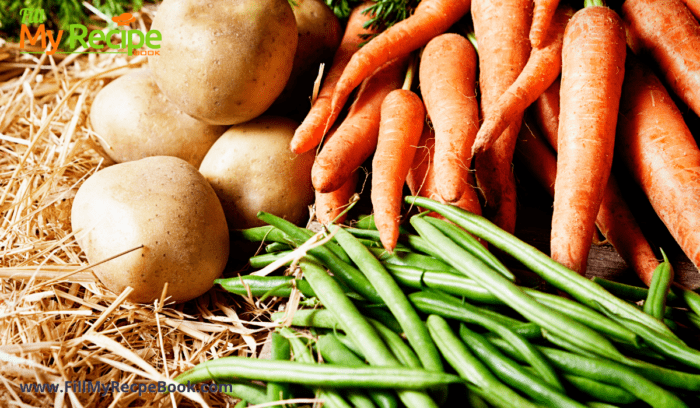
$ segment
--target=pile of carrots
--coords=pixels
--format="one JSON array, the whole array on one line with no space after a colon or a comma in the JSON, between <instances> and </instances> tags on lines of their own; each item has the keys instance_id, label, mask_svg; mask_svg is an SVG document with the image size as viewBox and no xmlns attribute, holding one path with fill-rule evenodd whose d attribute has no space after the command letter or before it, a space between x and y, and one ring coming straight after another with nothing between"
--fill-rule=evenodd
<instances>
[{"instance_id":1,"label":"pile of carrots","mask_svg":"<svg viewBox=\"0 0 700 408\"><path fill-rule=\"evenodd\" d=\"M515 230L517 197L511 161L517 153L554 197L551 242L551 258L584 275L587 257L597 227L647 285L659 263L622 197L611 171L613 160L623 162L682 249L696 266L700 266L700 150L670 92L700 115L700 28L697 2L686 0L626 0L616 12L598 0L586 0L580 11L556 0L422 0L411 16L378 34L362 27L370 17L362 13L372 2L359 5L348 19L345 35L310 111L293 138L290 149L298 154L319 147L311 177L316 191L316 215L321 222L342 221L342 211L356 187L358 167L373 154L372 205L383 248L391 252L397 244L404 184L416 195L431 198L485 216L509 233ZM367 35L375 36L361 46Z\"/></svg>"}]
</instances>

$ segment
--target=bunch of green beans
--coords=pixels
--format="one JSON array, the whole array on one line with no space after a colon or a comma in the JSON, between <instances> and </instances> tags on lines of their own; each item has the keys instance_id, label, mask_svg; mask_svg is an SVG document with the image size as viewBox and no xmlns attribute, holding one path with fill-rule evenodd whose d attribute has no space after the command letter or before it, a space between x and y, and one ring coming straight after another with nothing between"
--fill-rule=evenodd
<instances>
[{"instance_id":1,"label":"bunch of green beans","mask_svg":"<svg viewBox=\"0 0 700 408\"><path fill-rule=\"evenodd\" d=\"M379 236L369 218L351 228L326 227L333 239L297 260L303 276L239 276L215 281L223 288L237 294L265 299L289 298L294 287L316 307L270 314L273 322L291 321L291 325L312 330L306 343L288 328L280 328L272 337L273 361L226 357L201 364L175 378L181 382L213 381L238 385L238 398L263 402L313 394L332 407L449 407L468 403L485 407L601 407L642 401L653 407L683 407L693 405L700 395L700 352L689 342L700 334L700 295L684 287L673 286L670 262L662 263L651 289L624 287L605 281L603 286L582 277L479 216L423 198L409 197L407 201L443 215L449 222L419 214L411 219L411 227L401 227L400 248L390 255L379 246ZM263 212L258 216L271 225L239 232L239 236L251 241L271 243L265 253L251 258L251 265L261 268L290 253L315 233ZM480 243L479 238L513 257L570 298L517 285L517 277ZM268 381L267 394L256 384L250 380ZM645 301L644 309L630 302Z\"/></svg>"}]
</instances>

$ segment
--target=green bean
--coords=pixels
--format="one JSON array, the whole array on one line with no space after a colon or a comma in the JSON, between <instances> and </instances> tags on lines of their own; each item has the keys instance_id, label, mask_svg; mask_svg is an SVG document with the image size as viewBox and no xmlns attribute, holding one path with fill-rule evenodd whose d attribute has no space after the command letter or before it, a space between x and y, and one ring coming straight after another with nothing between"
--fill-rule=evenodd
<instances>
[{"instance_id":1,"label":"green bean","mask_svg":"<svg viewBox=\"0 0 700 408\"><path fill-rule=\"evenodd\" d=\"M412 300L422 300L426 303L439 304L442 302L447 305L460 308L462 312L458 320L469 323L479 325L487 330L496 334L517 348L526 358L528 363L533 366L540 377L553 388L564 392L564 389L555 372L541 354L521 335L483 314L483 311L473 306L466 303L458 303L459 301L447 295L437 292L431 291L429 292L418 292L411 295Z\"/></svg>"},{"instance_id":2,"label":"green bean","mask_svg":"<svg viewBox=\"0 0 700 408\"><path fill-rule=\"evenodd\" d=\"M645 384L650 381L665 386L695 392L700 391L700 375L670 369L639 360L627 359L624 365L610 361L602 360L598 357L590 358L582 356L572 353L545 347L539 347L540 351L552 362L556 368L564 372L576 374L614 385L627 390L641 399L644 399L633 390L636 376L642 377ZM514 353L514 349L506 342L499 339L491 339L492 343L513 357L519 359ZM585 374L586 370L589 365L595 366L590 375ZM631 371L634 373L633 378L623 377ZM603 362L607 364L600 365L596 362ZM552 360L556 356L558 360Z\"/></svg>"},{"instance_id":3,"label":"green bean","mask_svg":"<svg viewBox=\"0 0 700 408\"><path fill-rule=\"evenodd\" d=\"M617 404L628 404L638 400L638 398L629 392L619 387L597 381L586 377L570 374L564 374L563 376L566 381L579 391L588 395L602 402Z\"/></svg>"},{"instance_id":4,"label":"green bean","mask_svg":"<svg viewBox=\"0 0 700 408\"><path fill-rule=\"evenodd\" d=\"M394 355L404 366L416 368L421 368L422 366L421 362L414 352L403 340L400 336L379 322L373 319L367 319L377 331L377 332L387 346Z\"/></svg>"},{"instance_id":5,"label":"green bean","mask_svg":"<svg viewBox=\"0 0 700 408\"><path fill-rule=\"evenodd\" d=\"M280 334L289 341L294 354L294 359L297 361L308 364L315 364L316 362L311 351L298 336L298 334L289 328L284 327L280 329ZM330 390L320 386L315 389L315 397L325 402L323 403L331 408L351 408L336 390Z\"/></svg>"},{"instance_id":6,"label":"green bean","mask_svg":"<svg viewBox=\"0 0 700 408\"><path fill-rule=\"evenodd\" d=\"M325 361L334 364L340 364L352 367L364 367L365 363L340 341L336 335L332 334L328 334L320 337L317 343L318 349ZM380 391L377 390L368 392L368 396L381 408L398 408L398 402L392 393L388 391Z\"/></svg>"},{"instance_id":7,"label":"green bean","mask_svg":"<svg viewBox=\"0 0 700 408\"><path fill-rule=\"evenodd\" d=\"M600 304L612 311L630 319L635 320L663 332L672 333L663 323L639 311L632 306L614 296L598 285L584 277L560 264L535 248L501 229L483 217L462 210L453 206L443 205L433 200L420 197L406 197L406 202L437 212L474 235L487 241L496 247L512 256L553 286L567 293L579 301L593 308Z\"/></svg>"},{"instance_id":8,"label":"green bean","mask_svg":"<svg viewBox=\"0 0 700 408\"><path fill-rule=\"evenodd\" d=\"M361 359L366 360L362 351L352 340L349 336L337 332L333 332L336 337L343 345L349 349Z\"/></svg>"},{"instance_id":9,"label":"green bean","mask_svg":"<svg viewBox=\"0 0 700 408\"><path fill-rule=\"evenodd\" d=\"M287 361L291 359L291 352L289 340L277 332L273 332L271 335L271 360L278 360ZM275 382L269 382L267 385L267 394L270 401L277 401L291 399L293 398L290 388L287 384ZM295 404L290 406L296 406Z\"/></svg>"},{"instance_id":10,"label":"green bean","mask_svg":"<svg viewBox=\"0 0 700 408\"><path fill-rule=\"evenodd\" d=\"M268 253L273 253L281 251L287 251L293 249L290 244L285 243L277 242L273 242L265 246L265 252Z\"/></svg>"},{"instance_id":11,"label":"green bean","mask_svg":"<svg viewBox=\"0 0 700 408\"><path fill-rule=\"evenodd\" d=\"M677 285L680 289L681 295L687 306L696 314L700 315L700 294L697 293L679 285ZM672 293L674 292L670 292L669 295Z\"/></svg>"},{"instance_id":12,"label":"green bean","mask_svg":"<svg viewBox=\"0 0 700 408\"><path fill-rule=\"evenodd\" d=\"M373 285L386 305L402 327L410 345L416 350L420 350L418 356L423 366L428 370L443 371L442 360L423 322L397 283L376 258L351 234L340 227L336 227L335 236L341 246Z\"/></svg>"},{"instance_id":13,"label":"green bean","mask_svg":"<svg viewBox=\"0 0 700 408\"><path fill-rule=\"evenodd\" d=\"M544 293L536 290L524 288L525 292L533 297L539 302L556 310L617 341L638 346L639 339L637 335L630 330L592 309L584 305L561 296Z\"/></svg>"},{"instance_id":14,"label":"green bean","mask_svg":"<svg viewBox=\"0 0 700 408\"><path fill-rule=\"evenodd\" d=\"M389 254L386 250L377 248L370 248L370 251L384 264L407 266L415 267L427 270L453 273L459 275L459 272L454 268L442 261L429 256L411 252L403 252L405 253L396 252Z\"/></svg>"},{"instance_id":15,"label":"green bean","mask_svg":"<svg viewBox=\"0 0 700 408\"><path fill-rule=\"evenodd\" d=\"M247 401L254 404L261 404L273 401L268 397L266 387L246 381L237 380L224 383L216 381L218 391L223 393L231 397Z\"/></svg>"},{"instance_id":16,"label":"green bean","mask_svg":"<svg viewBox=\"0 0 700 408\"><path fill-rule=\"evenodd\" d=\"M664 261L657 266L653 272L652 279L646 299L645 299L643 311L648 314L662 321L663 319L666 307L666 300L672 283L674 278L674 271L664 251L661 249Z\"/></svg>"},{"instance_id":17,"label":"green bean","mask_svg":"<svg viewBox=\"0 0 700 408\"><path fill-rule=\"evenodd\" d=\"M596 276L592 278L592 280L615 296L632 302L636 302L644 300L647 298L649 290L646 288L617 282ZM667 303L678 302L678 298L672 290L667 297Z\"/></svg>"},{"instance_id":18,"label":"green bean","mask_svg":"<svg viewBox=\"0 0 700 408\"><path fill-rule=\"evenodd\" d=\"M619 408L619 406L601 402L595 401L590 401L585 403L588 408Z\"/></svg>"},{"instance_id":19,"label":"green bean","mask_svg":"<svg viewBox=\"0 0 700 408\"><path fill-rule=\"evenodd\" d=\"M521 391L543 405L554 407L570 407L583 408L583 406L552 387L537 376L532 375L512 360L506 357L480 335L468 329L465 325L460 324L460 336L469 348L500 380Z\"/></svg>"},{"instance_id":20,"label":"green bean","mask_svg":"<svg viewBox=\"0 0 700 408\"><path fill-rule=\"evenodd\" d=\"M239 230L236 230L233 234L233 238L240 238L252 242L278 242L288 244L292 244L292 240L288 236L278 229L270 225L257 227Z\"/></svg>"},{"instance_id":21,"label":"green bean","mask_svg":"<svg viewBox=\"0 0 700 408\"><path fill-rule=\"evenodd\" d=\"M520 287L489 267L445 236L428 222L418 217L413 217L410 222L422 236L436 248L450 264L482 285L506 304L532 322L570 341L583 349L614 359L620 360L624 358L606 338L583 324L559 312L541 304L525 293Z\"/></svg>"},{"instance_id":22,"label":"green bean","mask_svg":"<svg viewBox=\"0 0 700 408\"><path fill-rule=\"evenodd\" d=\"M491 406L475 391L471 391L467 393L468 403L468 407L471 408L488 408Z\"/></svg>"},{"instance_id":23,"label":"green bean","mask_svg":"<svg viewBox=\"0 0 700 408\"><path fill-rule=\"evenodd\" d=\"M249 261L250 267L256 269L261 269L290 254L293 251L290 250L286 251L282 251L274 253L268 253L257 255L250 257ZM291 260L284 265L286 266L291 265Z\"/></svg>"},{"instance_id":24,"label":"green bean","mask_svg":"<svg viewBox=\"0 0 700 408\"><path fill-rule=\"evenodd\" d=\"M662 355L696 369L700 369L700 351L690 347L681 341L661 333L656 332L652 329L640 323L617 316L611 313L610 317L639 335L650 349Z\"/></svg>"},{"instance_id":25,"label":"green bean","mask_svg":"<svg viewBox=\"0 0 700 408\"><path fill-rule=\"evenodd\" d=\"M434 257L434 251L426 241L420 236L412 234L401 234L399 237L399 244L406 245L414 250L421 252ZM376 242L380 242L380 235L377 230L353 228L346 228L347 231L357 238L366 239L370 239Z\"/></svg>"},{"instance_id":26,"label":"green bean","mask_svg":"<svg viewBox=\"0 0 700 408\"><path fill-rule=\"evenodd\" d=\"M532 408L536 406L499 381L478 359L474 357L452 331L445 320L436 315L430 315L427 320L427 326L440 351L446 360L457 372L463 378L469 382L468 387L476 392L490 403L501 408L517 407L522 408Z\"/></svg>"},{"instance_id":27,"label":"green bean","mask_svg":"<svg viewBox=\"0 0 700 408\"><path fill-rule=\"evenodd\" d=\"M257 297L267 294L268 296L289 297L294 284L305 297L314 297L315 295L308 282L289 276L264 276L247 275L215 280L214 283L220 285L229 292L240 295L247 295L249 289L251 295Z\"/></svg>"},{"instance_id":28,"label":"green bean","mask_svg":"<svg viewBox=\"0 0 700 408\"><path fill-rule=\"evenodd\" d=\"M236 408L244 408L248 407L248 403L247 400L242 399L233 407Z\"/></svg>"},{"instance_id":29,"label":"green bean","mask_svg":"<svg viewBox=\"0 0 700 408\"><path fill-rule=\"evenodd\" d=\"M439 316L469 323L474 323L474 315L482 315L510 329L516 333L526 338L537 338L541 337L541 330L539 326L533 323L525 323L486 309L480 309L476 314L472 308L468 308L465 303L444 294L438 295L433 292L423 291L410 294L409 299L417 309L424 313L431 314L435 314Z\"/></svg>"},{"instance_id":30,"label":"green bean","mask_svg":"<svg viewBox=\"0 0 700 408\"><path fill-rule=\"evenodd\" d=\"M403 330L401 326L394 316L387 310L383 307L378 307L375 305L365 305L360 302L356 302L359 309L364 316L371 318L381 323L385 326L391 330L396 333L402 334Z\"/></svg>"},{"instance_id":31,"label":"green bean","mask_svg":"<svg viewBox=\"0 0 700 408\"><path fill-rule=\"evenodd\" d=\"M344 294L342 290L335 281L321 267L314 263L302 260L300 264L304 274L314 290L318 295L325 307L331 310L343 329L360 348L370 364L378 366L391 366L395 367L401 364L386 346L370 323L363 317L355 306ZM405 390L399 392L400 399L410 408L426 408L437 407L434 401L424 392L417 392ZM444 373L434 373L434 375L441 375Z\"/></svg>"},{"instance_id":32,"label":"green bean","mask_svg":"<svg viewBox=\"0 0 700 408\"><path fill-rule=\"evenodd\" d=\"M426 217L425 219L460 246L471 253L487 265L500 273L513 282L515 277L510 270L507 269L503 263L476 239L471 235L453 224L449 223L444 220L433 217Z\"/></svg>"},{"instance_id":33,"label":"green bean","mask_svg":"<svg viewBox=\"0 0 700 408\"><path fill-rule=\"evenodd\" d=\"M374 215L360 215L358 219L354 226L358 229L373 230L377 230L376 224L374 221ZM403 225L399 225L399 230L400 234L406 234L411 233Z\"/></svg>"},{"instance_id":34,"label":"green bean","mask_svg":"<svg viewBox=\"0 0 700 408\"><path fill-rule=\"evenodd\" d=\"M700 330L700 316L695 313L691 312L690 312L686 314L686 315L688 322L692 324L691 325Z\"/></svg>"},{"instance_id":35,"label":"green bean","mask_svg":"<svg viewBox=\"0 0 700 408\"><path fill-rule=\"evenodd\" d=\"M398 283L404 286L416 289L422 289L426 287L439 290L443 292L464 297L474 302L492 304L503 304L500 300L480 285L465 276L448 273L427 270L409 266L385 264L385 267Z\"/></svg>"},{"instance_id":36,"label":"green bean","mask_svg":"<svg viewBox=\"0 0 700 408\"><path fill-rule=\"evenodd\" d=\"M308 252L319 259L326 266L332 271L335 277L364 298L373 303L381 303L382 300L365 276L357 269L339 258L328 248L324 245L311 249ZM312 232L301 228L279 217L263 212L258 212L258 218L267 223L273 225L283 231L293 239L297 245L303 244L309 237L305 231Z\"/></svg>"}]
</instances>

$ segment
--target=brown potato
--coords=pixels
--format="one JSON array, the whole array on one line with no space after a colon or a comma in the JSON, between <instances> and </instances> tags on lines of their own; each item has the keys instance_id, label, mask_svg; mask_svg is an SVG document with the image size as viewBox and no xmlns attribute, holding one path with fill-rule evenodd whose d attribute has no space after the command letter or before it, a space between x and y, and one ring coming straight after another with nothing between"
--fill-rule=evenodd
<instances>
[{"instance_id":1,"label":"brown potato","mask_svg":"<svg viewBox=\"0 0 700 408\"><path fill-rule=\"evenodd\" d=\"M229 125L245 122L258 116L268 108L282 91L289 77L297 44L297 32L293 12L287 0L165 0L160 6L151 28L160 32L162 37L160 55L149 57L149 63L159 87L170 100L190 115L211 124Z\"/></svg>"},{"instance_id":2,"label":"brown potato","mask_svg":"<svg viewBox=\"0 0 700 408\"><path fill-rule=\"evenodd\" d=\"M91 107L90 120L93 129L100 137L101 145L113 160L119 163L154 156L171 156L178 157L198 167L209 149L220 135L225 131L227 127L207 124L192 117L183 112L170 102L160 91L148 69L140 69L125 75L111 82L98 93Z\"/></svg>"},{"instance_id":3,"label":"brown potato","mask_svg":"<svg viewBox=\"0 0 700 408\"><path fill-rule=\"evenodd\" d=\"M220 276L227 262L229 250L229 239L226 221L221 205L209 183L194 167L179 158L160 156L114 165L98 172L83 183L76 195L72 209L72 226L79 244L90 262L94 263L143 244L143 248L92 268L105 286L118 294L128 286L134 288L129 300L148 303L158 299L167 281L169 299L180 302L195 298L212 288L214 279Z\"/></svg>"},{"instance_id":4,"label":"brown potato","mask_svg":"<svg viewBox=\"0 0 700 408\"><path fill-rule=\"evenodd\" d=\"M230 229L239 229L264 225L256 216L259 211L265 211L284 218L295 223L300 223L308 213L308 207L313 201L314 196L310 173L314 158L314 151L299 156L289 151L288 145L298 124L292 120L280 117L262 116L246 123L233 126L222 135L212 147L200 166L200 171L213 187L222 203Z\"/></svg>"}]
</instances>

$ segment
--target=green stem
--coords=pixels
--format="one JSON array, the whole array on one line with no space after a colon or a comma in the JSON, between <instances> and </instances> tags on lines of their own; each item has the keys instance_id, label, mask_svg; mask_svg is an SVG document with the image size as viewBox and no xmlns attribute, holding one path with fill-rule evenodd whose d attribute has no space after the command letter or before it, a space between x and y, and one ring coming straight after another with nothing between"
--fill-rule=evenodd
<instances>
[{"instance_id":1,"label":"green stem","mask_svg":"<svg viewBox=\"0 0 700 408\"><path fill-rule=\"evenodd\" d=\"M595 6L601 7L605 7L605 5L604 0L584 0L584 8L589 7L597 7Z\"/></svg>"}]
</instances>

